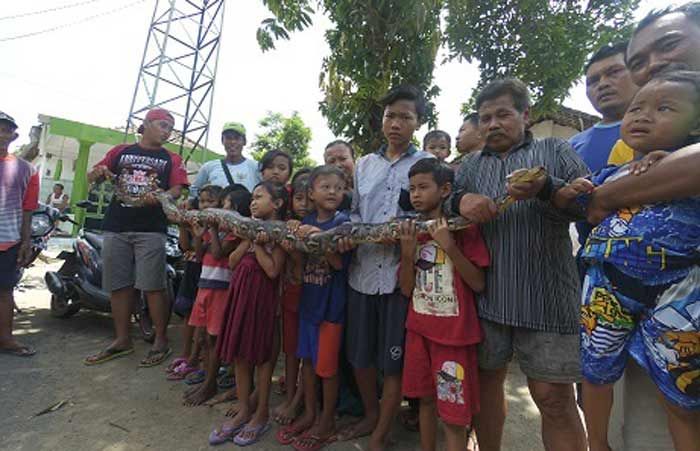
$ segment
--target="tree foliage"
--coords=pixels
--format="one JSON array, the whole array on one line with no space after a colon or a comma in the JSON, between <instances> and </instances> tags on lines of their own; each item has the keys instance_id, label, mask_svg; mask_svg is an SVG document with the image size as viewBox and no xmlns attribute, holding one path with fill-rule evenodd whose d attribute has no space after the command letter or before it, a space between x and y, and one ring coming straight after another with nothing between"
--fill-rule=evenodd
<instances>
[{"instance_id":1,"label":"tree foliage","mask_svg":"<svg viewBox=\"0 0 700 451\"><path fill-rule=\"evenodd\" d=\"M630 31L630 26L638 0L591 0L585 1L557 0L445 0L447 9L445 35L451 58L478 61L481 77L475 93L488 81L506 76L518 77L529 86L539 113L550 112L559 105L575 82L582 74L582 68L589 54L602 44L625 38Z\"/></svg>"},{"instance_id":2,"label":"tree foliage","mask_svg":"<svg viewBox=\"0 0 700 451\"><path fill-rule=\"evenodd\" d=\"M317 163L308 155L309 144L312 138L311 131L296 111L289 118L279 113L268 112L266 116L259 121L259 126L264 130L262 134L257 134L252 145L252 156L256 161L260 161L263 155L268 151L278 149L290 154L294 163L294 170L305 167L313 167Z\"/></svg>"},{"instance_id":3,"label":"tree foliage","mask_svg":"<svg viewBox=\"0 0 700 451\"><path fill-rule=\"evenodd\" d=\"M319 80L325 97L319 106L334 134L349 138L360 152L372 151L381 143L381 110L377 101L391 86L401 83L412 83L423 89L428 100L433 99L440 91L433 83L433 72L439 47L445 44L449 59L478 61L481 75L477 89L493 79L505 76L517 76L530 86L539 111L546 112L554 110L581 74L586 57L599 45L625 36L638 0L297 0L262 0L275 17L264 20L256 35L262 50L272 50L276 39L289 39L289 32L310 27L314 13L323 13L331 19L332 27L325 33L331 56L324 59ZM427 119L432 126L436 121L436 114L431 105Z\"/></svg>"},{"instance_id":4,"label":"tree foliage","mask_svg":"<svg viewBox=\"0 0 700 451\"><path fill-rule=\"evenodd\" d=\"M439 14L442 2L438 0L326 0L318 2L318 9L329 17L334 26L326 32L326 40L330 48L330 56L324 59L319 80L324 96L319 107L334 134L348 138L361 154L377 148L383 140L381 129L382 109L377 101L393 86L402 83L413 83L424 91L429 102L427 121L433 126L437 121L431 101L440 91L432 82L435 60L441 41ZM283 35L274 31L280 29L300 29L307 25L309 17L296 13L303 10L307 15L311 9L311 2L291 0L264 1L276 18L266 19L258 32L258 39L262 50L274 48L274 39Z\"/></svg>"}]
</instances>

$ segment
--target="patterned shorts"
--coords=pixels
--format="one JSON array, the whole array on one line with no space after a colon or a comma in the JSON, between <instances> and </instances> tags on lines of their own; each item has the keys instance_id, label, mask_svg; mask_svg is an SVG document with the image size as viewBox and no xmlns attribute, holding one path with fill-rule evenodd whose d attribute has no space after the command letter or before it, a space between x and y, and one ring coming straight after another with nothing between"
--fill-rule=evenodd
<instances>
[{"instance_id":1,"label":"patterned shorts","mask_svg":"<svg viewBox=\"0 0 700 451\"><path fill-rule=\"evenodd\" d=\"M659 290L651 305L629 296L636 288L628 289L617 280L613 284L609 269L596 264L588 269L584 283L581 316L581 357L584 377L590 382L596 384L611 384L621 377L628 355L633 357L647 372L666 398L678 406L690 410L700 410L700 267L694 266L685 277ZM635 284L641 286L641 281Z\"/></svg>"}]
</instances>

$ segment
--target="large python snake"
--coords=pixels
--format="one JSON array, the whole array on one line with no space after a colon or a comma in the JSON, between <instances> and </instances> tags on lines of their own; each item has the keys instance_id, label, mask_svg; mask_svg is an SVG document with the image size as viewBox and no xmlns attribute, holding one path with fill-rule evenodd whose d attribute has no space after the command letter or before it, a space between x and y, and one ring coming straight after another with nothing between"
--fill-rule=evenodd
<instances>
[{"instance_id":1,"label":"large python snake","mask_svg":"<svg viewBox=\"0 0 700 451\"><path fill-rule=\"evenodd\" d=\"M188 210L180 208L168 193L158 188L155 176L151 176L145 190L131 191L121 182L126 177L120 177L115 188L115 197L125 205L134 207L146 205L148 199L159 202L169 221L180 224L191 224L196 223L202 226L218 226L219 231L231 233L240 238L254 240L259 232L265 232L271 241L278 243L289 240L295 249L307 253L336 252L338 241L342 238L349 238L353 244L385 242L389 239L398 241L401 218L384 223L363 223L349 222L325 231L312 233L301 240L284 221L265 221L244 217L236 212L222 209ZM540 166L516 171L507 177L509 183L532 182L547 174L545 168ZM448 218L448 228L453 231L467 228L472 222L460 216ZM428 234L428 227L436 220L415 220L417 234ZM516 201L508 195L494 200L501 212Z\"/></svg>"}]
</instances>

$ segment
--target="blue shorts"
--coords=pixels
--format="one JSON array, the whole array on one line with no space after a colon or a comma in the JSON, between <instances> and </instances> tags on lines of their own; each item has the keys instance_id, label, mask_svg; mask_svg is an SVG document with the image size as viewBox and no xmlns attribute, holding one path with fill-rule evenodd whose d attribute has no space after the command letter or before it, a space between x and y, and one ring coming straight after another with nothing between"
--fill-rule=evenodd
<instances>
[{"instance_id":1,"label":"blue shorts","mask_svg":"<svg viewBox=\"0 0 700 451\"><path fill-rule=\"evenodd\" d=\"M18 244L6 250L0 252L0 290L13 290L20 278L20 269L17 265L17 261L20 245Z\"/></svg>"},{"instance_id":2,"label":"blue shorts","mask_svg":"<svg viewBox=\"0 0 700 451\"><path fill-rule=\"evenodd\" d=\"M700 266L695 266L680 280L661 287L644 286L641 281L631 284L621 283L620 275L601 265L596 265L588 268L583 290L581 317L581 357L584 378L594 384L611 384L621 377L628 355L635 359L647 372L664 396L676 405L688 410L700 410ZM653 296L642 296L650 291Z\"/></svg>"}]
</instances>

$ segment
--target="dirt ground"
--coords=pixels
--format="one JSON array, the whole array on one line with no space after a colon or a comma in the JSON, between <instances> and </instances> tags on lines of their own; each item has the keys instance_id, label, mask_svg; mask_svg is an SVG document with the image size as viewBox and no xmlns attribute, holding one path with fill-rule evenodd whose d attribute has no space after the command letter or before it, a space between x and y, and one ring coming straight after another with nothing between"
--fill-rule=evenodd
<instances>
[{"instance_id":1,"label":"dirt ground","mask_svg":"<svg viewBox=\"0 0 700 451\"><path fill-rule=\"evenodd\" d=\"M0 450L102 450L106 451L208 449L207 437L211 429L222 421L226 406L187 408L182 405L181 395L185 384L165 381L164 366L147 369L138 369L138 363L149 347L145 342L135 339L136 352L128 357L94 367L87 367L82 364L83 357L109 343L112 332L110 316L83 310L71 319L61 320L49 316L49 295L42 281L45 270L58 267L38 262L36 266L28 270L16 295L17 304L24 311L15 318L15 333L21 340L38 348L36 357L25 359L0 354ZM509 406L503 449L511 451L542 451L537 411L528 394L524 375L512 364L507 387ZM396 450L418 450L418 434L406 432L397 422L394 434ZM255 450L284 449L274 440L274 427L261 442L248 448ZM365 439L354 442L337 443L327 448L334 450L362 450L366 443ZM180 349L180 321L175 319L168 330L175 350ZM67 401L63 407L53 412L33 418L33 415L61 401ZM236 445L228 444L219 448L230 449ZM279 403L279 397L273 395L273 404Z\"/></svg>"}]
</instances>

